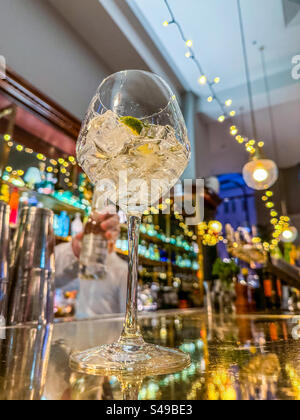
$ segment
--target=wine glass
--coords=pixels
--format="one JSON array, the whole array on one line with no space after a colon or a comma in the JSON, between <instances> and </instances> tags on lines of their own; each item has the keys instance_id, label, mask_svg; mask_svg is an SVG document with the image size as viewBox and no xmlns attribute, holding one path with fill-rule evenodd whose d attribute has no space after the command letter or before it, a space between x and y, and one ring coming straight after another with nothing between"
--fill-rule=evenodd
<instances>
[{"instance_id":1,"label":"wine glass","mask_svg":"<svg viewBox=\"0 0 300 420\"><path fill-rule=\"evenodd\" d=\"M176 98L165 81L155 74L136 70L130 70L113 74L102 82L90 105L77 142L77 157L79 163L97 189L103 193L103 199L119 206L128 216L129 268L126 313L123 331L118 342L71 355L71 367L84 373L101 374L135 373L140 374L167 374L187 367L190 362L189 356L178 350L151 345L144 342L137 321L138 246L141 216L148 207L154 204L174 186L184 171L190 159L191 149L184 120Z\"/></svg>"}]
</instances>

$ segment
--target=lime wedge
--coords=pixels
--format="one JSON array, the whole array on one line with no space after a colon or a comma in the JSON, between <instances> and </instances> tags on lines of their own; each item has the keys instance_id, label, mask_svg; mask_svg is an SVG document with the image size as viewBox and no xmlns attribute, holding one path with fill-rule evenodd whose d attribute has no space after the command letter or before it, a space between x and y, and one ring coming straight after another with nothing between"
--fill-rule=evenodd
<instances>
[{"instance_id":1,"label":"lime wedge","mask_svg":"<svg viewBox=\"0 0 300 420\"><path fill-rule=\"evenodd\" d=\"M142 122L139 119L129 116L125 117L121 117L120 120L121 122L132 130L134 134L139 135L140 135L141 132L143 128L144 127Z\"/></svg>"}]
</instances>

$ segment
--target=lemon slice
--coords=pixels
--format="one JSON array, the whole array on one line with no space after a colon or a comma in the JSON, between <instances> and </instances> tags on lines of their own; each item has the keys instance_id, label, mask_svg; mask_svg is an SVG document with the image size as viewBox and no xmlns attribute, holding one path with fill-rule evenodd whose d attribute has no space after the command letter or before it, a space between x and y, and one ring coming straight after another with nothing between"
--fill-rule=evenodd
<instances>
[{"instance_id":1,"label":"lemon slice","mask_svg":"<svg viewBox=\"0 0 300 420\"><path fill-rule=\"evenodd\" d=\"M157 153L159 151L159 147L155 144L147 143L137 148L136 150L140 153L144 155L151 155L149 154Z\"/></svg>"},{"instance_id":2,"label":"lemon slice","mask_svg":"<svg viewBox=\"0 0 300 420\"><path fill-rule=\"evenodd\" d=\"M96 155L99 159L106 160L109 158L103 154L102 154L98 152Z\"/></svg>"},{"instance_id":3,"label":"lemon slice","mask_svg":"<svg viewBox=\"0 0 300 420\"><path fill-rule=\"evenodd\" d=\"M120 120L123 124L130 128L133 133L137 135L140 135L143 128L144 127L142 122L139 119L129 116L125 117L121 117Z\"/></svg>"},{"instance_id":4,"label":"lemon slice","mask_svg":"<svg viewBox=\"0 0 300 420\"><path fill-rule=\"evenodd\" d=\"M143 155L148 155L153 153L153 150L150 148L148 144L144 144L146 145L143 145L137 148L137 151L140 153L145 154Z\"/></svg>"}]
</instances>

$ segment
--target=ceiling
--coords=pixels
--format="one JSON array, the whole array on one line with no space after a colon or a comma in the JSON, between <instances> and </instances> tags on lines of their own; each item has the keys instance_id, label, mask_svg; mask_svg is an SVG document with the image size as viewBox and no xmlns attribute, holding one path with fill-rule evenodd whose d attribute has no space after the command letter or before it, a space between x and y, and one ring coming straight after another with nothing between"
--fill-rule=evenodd
<instances>
[{"instance_id":1,"label":"ceiling","mask_svg":"<svg viewBox=\"0 0 300 420\"><path fill-rule=\"evenodd\" d=\"M188 39L192 39L195 51L207 75L211 79L217 76L221 78L221 83L218 87L218 93L223 100L233 97L237 108L243 107L247 109L248 105L245 81L245 72L236 0L211 0L207 1L189 0L169 0L176 17L181 24ZM273 99L275 103L283 102L300 97L300 89L295 93L295 82L291 77L291 63L292 57L300 53L300 23L296 24L300 11L300 5L298 0L242 0L241 2L247 41L251 77L256 94L263 92L264 85L259 83L263 75L260 55L257 47L253 46L253 40L266 47L266 56L268 73L272 81L272 90L277 91ZM168 55L167 60L175 65L178 70L178 74L185 84L194 92L204 98L208 96L209 91L207 87L199 86L198 81L199 73L191 60L185 57L186 47L180 37L175 24L166 28L162 24L165 20L169 20L170 16L163 0L126 0L142 21L147 21L157 38ZM219 111L218 106L203 104L203 112L215 117ZM263 102L258 99L257 107L265 106ZM285 92L279 92L282 88Z\"/></svg>"},{"instance_id":2,"label":"ceiling","mask_svg":"<svg viewBox=\"0 0 300 420\"><path fill-rule=\"evenodd\" d=\"M258 130L258 134L266 141L268 155L277 161L280 167L287 167L297 164L300 160L299 142L300 138L300 82L292 79L292 58L300 53L300 0L241 0L242 14L244 22L247 49ZM216 87L220 100L233 99L233 105L238 114L243 114L246 133L251 137L253 133L249 117L249 102L238 15L237 0L208 0L204 1L194 0L168 0L176 18L182 25L186 38L193 40L193 47L200 62L210 80L217 76L221 78L221 83ZM179 34L175 25L163 26L163 22L171 18L163 0L127 0L127 2L156 41L181 82L202 99L198 110L214 125L221 111L216 102L209 104L206 100L209 94L208 86L199 86L198 80L199 74L193 62L185 57L186 47ZM271 130L261 57L259 50L260 45L265 47L266 66L271 92L272 109L275 116L275 131L278 136L280 155L276 155ZM210 138L211 148L220 150L224 147L230 147L227 135ZM222 164L222 171L229 172L232 168L232 158ZM236 167L241 167L246 156L241 153L236 162ZM241 122L241 116L237 121Z\"/></svg>"},{"instance_id":3,"label":"ceiling","mask_svg":"<svg viewBox=\"0 0 300 420\"><path fill-rule=\"evenodd\" d=\"M191 91L200 97L198 112L207 124L218 126L217 118L220 114L220 110L216 103L209 104L206 100L209 93L207 86L202 87L197 82L199 75L192 61L185 57L186 48L175 26L164 27L162 23L170 17L163 0L63 0L47 0L95 52L112 72L127 68L149 69L167 78L177 92ZM246 40L259 136L266 142L268 156L276 160L280 167L289 167L300 162L299 140L300 134L300 82L292 78L292 58L300 53L300 0L241 0L246 36ZM209 79L220 76L222 81L217 87L218 96L224 101L229 98L233 98L233 107L237 110L239 123L243 114L245 133L252 137L253 132L249 117L249 100L247 88L237 8L237 0L169 0L175 15L182 25L187 38L193 39L193 47ZM212 151L213 167L218 167L218 171L213 169L212 173L232 172L241 168L246 158L243 152L231 159L232 151L225 130L210 129L209 143ZM260 53L257 48L261 45L265 46L266 63L269 80L272 106L275 117L275 126L281 153L276 157L270 125Z\"/></svg>"},{"instance_id":4,"label":"ceiling","mask_svg":"<svg viewBox=\"0 0 300 420\"><path fill-rule=\"evenodd\" d=\"M88 47L92 49L111 72L111 73L127 69L133 69L150 70L168 78L178 93L182 90L182 85L173 71L160 53L151 37L147 36L142 25L139 20L123 0L47 0L81 38L83 38Z\"/></svg>"}]
</instances>

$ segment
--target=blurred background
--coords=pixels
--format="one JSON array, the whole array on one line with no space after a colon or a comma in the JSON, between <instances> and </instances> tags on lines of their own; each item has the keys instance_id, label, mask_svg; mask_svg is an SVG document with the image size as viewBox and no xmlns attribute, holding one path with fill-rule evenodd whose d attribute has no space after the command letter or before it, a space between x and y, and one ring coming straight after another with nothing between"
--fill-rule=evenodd
<instances>
[{"instance_id":1,"label":"blurred background","mask_svg":"<svg viewBox=\"0 0 300 420\"><path fill-rule=\"evenodd\" d=\"M20 208L25 205L46 207L55 211L55 231L57 243L68 242L81 229L90 211L93 187L76 163L75 146L81 123L92 96L103 79L112 73L127 69L139 69L157 73L167 81L175 91L185 117L192 146L192 160L182 179L205 179L205 221L197 226L188 226L184 216L172 210L170 217L162 214L165 205L174 206L174 194L145 213L141 230L140 255L140 310L197 307L203 306L205 300L215 311L296 311L300 309L300 235L300 159L299 144L300 122L300 0L294 0L205 0L201 1L159 0L2 0L0 7L0 54L6 61L6 78L0 81L1 186L0 199L11 205L10 221L12 232L17 224ZM58 291L56 316L73 315L76 290ZM128 252L125 216L121 214L121 234L116 245L119 256L126 259Z\"/></svg>"}]
</instances>

